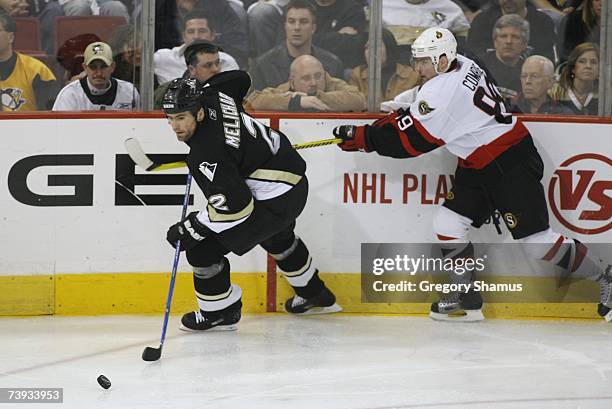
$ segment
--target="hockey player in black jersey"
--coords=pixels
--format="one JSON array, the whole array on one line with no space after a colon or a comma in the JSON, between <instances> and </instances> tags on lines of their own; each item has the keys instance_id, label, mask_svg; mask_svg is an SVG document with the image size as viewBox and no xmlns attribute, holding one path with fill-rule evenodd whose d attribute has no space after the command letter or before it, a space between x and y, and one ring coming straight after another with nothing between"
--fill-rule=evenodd
<instances>
[{"instance_id":1,"label":"hockey player in black jersey","mask_svg":"<svg viewBox=\"0 0 612 409\"><path fill-rule=\"evenodd\" d=\"M241 288L230 281L230 264L225 255L231 252L241 256L259 244L270 253L296 294L286 301L285 308L289 313L304 314L336 312L342 310L335 302L335 297L320 278L307 248L301 239L294 234L295 221L305 207L308 191L308 182L305 174L306 164L285 135L262 124L242 110L241 102L250 85L249 75L241 71L230 71L216 76L203 85L194 79L177 79L171 83L163 99L163 109L178 140L186 143L190 148L186 161L192 175L208 201L206 208L192 213L168 229L167 239L174 247L179 239L194 270L194 284L199 310L183 315L181 328L185 330L234 329L241 316Z\"/></svg>"},{"instance_id":2,"label":"hockey player in black jersey","mask_svg":"<svg viewBox=\"0 0 612 409\"><path fill-rule=\"evenodd\" d=\"M600 300L597 313L608 321L612 321L612 279L609 266L605 269L584 244L555 232L549 227L548 210L543 188L540 182L543 174L543 162L528 131L519 120L506 112L499 91L489 80L485 72L475 62L456 53L457 44L452 32L436 27L425 30L415 41L411 47L416 70L423 82L415 101L408 109L394 112L370 125L361 126L343 125L334 129L334 136L344 139L339 148L348 151L376 152L381 155L397 158L413 158L442 146L459 158L453 187L434 219L434 231L441 243L444 258L473 258L473 248L467 237L470 226L479 227L497 208L513 237L526 245L525 249L535 258L554 263L576 278L589 278L600 284ZM481 311L482 297L472 287L469 291L455 294L432 305L430 316L435 319L449 320L458 312L458 320L480 320L484 318ZM475 281L473 272L451 274L452 283L470 285Z\"/></svg>"}]
</instances>

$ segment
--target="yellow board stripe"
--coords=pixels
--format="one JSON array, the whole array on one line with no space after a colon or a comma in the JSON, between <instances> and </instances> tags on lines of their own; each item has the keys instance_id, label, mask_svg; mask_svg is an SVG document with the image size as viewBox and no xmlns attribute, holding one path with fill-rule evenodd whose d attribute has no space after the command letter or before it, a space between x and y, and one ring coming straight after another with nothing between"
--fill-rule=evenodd
<instances>
[{"instance_id":1,"label":"yellow board stripe","mask_svg":"<svg viewBox=\"0 0 612 409\"><path fill-rule=\"evenodd\" d=\"M73 315L164 313L170 273L111 273L105 274L68 274L32 276L0 276L0 315L31 315L50 314ZM321 277L337 296L338 302L347 313L426 315L430 307L430 302L408 303L389 303L361 304L361 275L350 273L320 273ZM552 319L567 318L601 319L596 312L596 299L591 303L505 303L485 304L484 313L487 318L548 318ZM266 273L238 273L232 274L232 282L243 288L243 311L249 313L262 313L266 311ZM178 273L174 292L172 312L177 314L191 311L197 307L191 272ZM283 312L285 300L294 294L281 273L277 273L277 310ZM554 280L534 277L520 280L539 286L538 291L554 284ZM577 285L596 286L596 283L585 281Z\"/></svg>"}]
</instances>

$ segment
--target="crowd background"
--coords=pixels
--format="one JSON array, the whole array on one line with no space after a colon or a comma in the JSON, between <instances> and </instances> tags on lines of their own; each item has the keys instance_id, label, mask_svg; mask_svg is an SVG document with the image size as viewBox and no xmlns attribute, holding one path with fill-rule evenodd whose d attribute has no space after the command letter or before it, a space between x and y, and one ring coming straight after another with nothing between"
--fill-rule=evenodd
<instances>
[{"instance_id":1,"label":"crowd background","mask_svg":"<svg viewBox=\"0 0 612 409\"><path fill-rule=\"evenodd\" d=\"M381 38L369 36L371 11L368 0L154 0L154 27L149 50L143 49L142 21L146 4L139 0L0 0L0 94L3 112L19 112L56 109L70 105L55 103L60 91L75 81L80 81L85 94L92 101L79 109L159 109L159 101L169 80L183 75L205 80L218 72L240 68L250 72L254 85L244 103L247 109L304 112L358 112L366 110L370 83L369 47L380 48L380 75L377 79L379 99L374 110L400 107L411 103L421 80L411 66L410 44L424 29L434 26L449 28L458 39L459 52L477 61L496 83L509 109L514 112L548 114L599 115L600 84L612 84L612 77L600 78L606 49L600 49L601 34L612 30L612 20L602 29L602 0L382 0ZM113 63L84 65L85 49L96 41L109 46ZM114 80L132 83L131 101L113 105L108 94ZM143 77L151 72L156 98L149 102L139 96L152 93ZM142 60L153 61L153 67L142 67ZM142 57L147 52L154 53L148 60Z\"/></svg>"}]
</instances>

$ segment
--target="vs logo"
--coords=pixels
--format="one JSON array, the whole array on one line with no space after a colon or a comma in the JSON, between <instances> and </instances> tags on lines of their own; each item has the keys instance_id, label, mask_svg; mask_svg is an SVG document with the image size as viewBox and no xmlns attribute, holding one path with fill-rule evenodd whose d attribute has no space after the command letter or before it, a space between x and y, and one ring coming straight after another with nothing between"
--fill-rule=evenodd
<instances>
[{"instance_id":1,"label":"vs logo","mask_svg":"<svg viewBox=\"0 0 612 409\"><path fill-rule=\"evenodd\" d=\"M560 223L572 231L582 234L598 234L606 232L612 228L612 198L607 192L612 189L612 160L606 156L593 153L586 153L574 156L564 161L554 173L551 179L548 189L548 198L552 212Z\"/></svg>"}]
</instances>

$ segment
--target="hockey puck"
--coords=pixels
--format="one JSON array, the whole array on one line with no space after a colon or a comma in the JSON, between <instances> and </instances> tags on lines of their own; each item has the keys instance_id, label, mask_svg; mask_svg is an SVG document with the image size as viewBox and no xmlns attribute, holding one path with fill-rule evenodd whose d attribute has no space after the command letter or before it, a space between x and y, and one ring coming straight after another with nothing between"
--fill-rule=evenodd
<instances>
[{"instance_id":1,"label":"hockey puck","mask_svg":"<svg viewBox=\"0 0 612 409\"><path fill-rule=\"evenodd\" d=\"M100 375L97 379L97 381L101 387L105 389L109 389L111 385L111 383L109 379L105 376L104 375Z\"/></svg>"}]
</instances>

